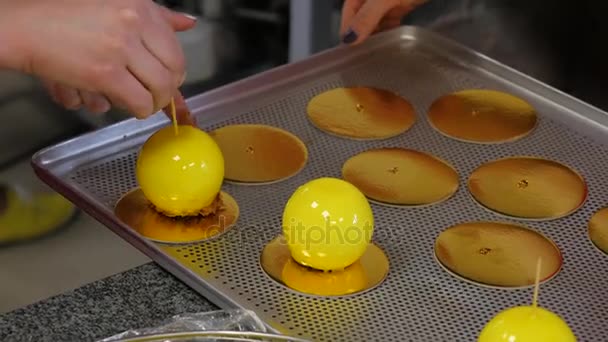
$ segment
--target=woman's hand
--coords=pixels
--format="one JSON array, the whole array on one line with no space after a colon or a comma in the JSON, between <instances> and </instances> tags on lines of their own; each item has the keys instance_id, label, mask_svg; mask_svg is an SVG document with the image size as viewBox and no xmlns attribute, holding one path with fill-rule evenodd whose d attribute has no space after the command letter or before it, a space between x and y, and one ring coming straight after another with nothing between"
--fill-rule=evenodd
<instances>
[{"instance_id":1,"label":"woman's hand","mask_svg":"<svg viewBox=\"0 0 608 342\"><path fill-rule=\"evenodd\" d=\"M362 42L374 33L392 29L400 26L402 18L414 9L428 0L345 0L342 11L341 34L343 42L347 44L357 44Z\"/></svg>"},{"instance_id":2,"label":"woman's hand","mask_svg":"<svg viewBox=\"0 0 608 342\"><path fill-rule=\"evenodd\" d=\"M79 90L75 88L63 85L54 81L45 80L43 83L54 102L70 110L78 110L84 107L89 111L95 114L101 114L111 110L111 103L104 95L84 90Z\"/></svg>"},{"instance_id":3,"label":"woman's hand","mask_svg":"<svg viewBox=\"0 0 608 342\"><path fill-rule=\"evenodd\" d=\"M112 105L125 109L137 118L144 118L167 106L183 81L185 68L185 58L174 31L186 30L194 26L195 20L185 15L173 12L149 0L19 0L21 1L0 1L0 61L0 65L37 76L46 81L51 93L59 102L72 108L84 105L96 112L104 112Z\"/></svg>"},{"instance_id":4,"label":"woman's hand","mask_svg":"<svg viewBox=\"0 0 608 342\"><path fill-rule=\"evenodd\" d=\"M84 107L90 112L94 114L103 114L111 109L111 105L107 98L100 94L77 89L70 87L64 86L52 81L46 81L44 84L54 102L68 109L77 110ZM176 118L179 124L190 125L196 125L195 119L190 112L186 105L183 95L177 90L174 95L174 101L176 113ZM172 114L171 107L168 105L162 109L168 118L172 120Z\"/></svg>"}]
</instances>

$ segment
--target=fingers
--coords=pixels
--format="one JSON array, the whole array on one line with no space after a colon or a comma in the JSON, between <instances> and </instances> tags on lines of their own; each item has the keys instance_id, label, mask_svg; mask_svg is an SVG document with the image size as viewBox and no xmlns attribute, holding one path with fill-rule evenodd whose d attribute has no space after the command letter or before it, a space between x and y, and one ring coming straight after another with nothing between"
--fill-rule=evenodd
<instances>
[{"instance_id":1,"label":"fingers","mask_svg":"<svg viewBox=\"0 0 608 342\"><path fill-rule=\"evenodd\" d=\"M99 44L104 48L80 48L87 45L82 42L75 42L72 47L76 51L71 55L81 53L87 61L80 64L63 62L57 63L61 72L58 76L50 71L40 75L60 82L46 82L46 87L54 101L69 109L77 109L85 106L90 112L99 113L107 111L113 106L126 110L132 115L141 119L148 117L167 105L175 92L183 82L185 77L185 57L175 32L189 29L196 24L196 20L186 15L174 12L151 1L138 1L127 8L113 8L108 11L109 18L114 18L111 22L115 30L109 30L99 25L89 25L93 31L90 36L82 35L74 38L100 36ZM189 115L182 118L188 121ZM101 21L105 16L99 16Z\"/></svg>"},{"instance_id":2,"label":"fingers","mask_svg":"<svg viewBox=\"0 0 608 342\"><path fill-rule=\"evenodd\" d=\"M49 94L51 98L55 103L63 105L64 104L61 104L57 95L56 96L55 84L54 82L46 80L42 80L42 84Z\"/></svg>"},{"instance_id":3,"label":"fingers","mask_svg":"<svg viewBox=\"0 0 608 342\"><path fill-rule=\"evenodd\" d=\"M126 68L123 72L117 73L112 79L112 86L104 87L106 90L104 94L110 101L111 105L127 111L133 116L139 119L143 119L155 113L154 100L152 95Z\"/></svg>"},{"instance_id":4,"label":"fingers","mask_svg":"<svg viewBox=\"0 0 608 342\"><path fill-rule=\"evenodd\" d=\"M55 103L67 109L74 110L80 109L83 104L83 101L78 91L71 87L65 86L55 82L49 81L43 81L43 85L47 90L50 96Z\"/></svg>"},{"instance_id":5,"label":"fingers","mask_svg":"<svg viewBox=\"0 0 608 342\"><path fill-rule=\"evenodd\" d=\"M154 112L168 105L174 90L177 86L174 76L152 53L141 43L134 43L130 50L128 63L130 73L152 94Z\"/></svg>"},{"instance_id":6,"label":"fingers","mask_svg":"<svg viewBox=\"0 0 608 342\"><path fill-rule=\"evenodd\" d=\"M347 44L357 44L368 38L376 29L378 25L386 14L391 10L400 5L399 0L375 1L371 1L367 0L361 7L347 24L348 28L343 37L343 42Z\"/></svg>"},{"instance_id":7,"label":"fingers","mask_svg":"<svg viewBox=\"0 0 608 342\"><path fill-rule=\"evenodd\" d=\"M111 109L111 104L104 96L100 94L94 93L84 90L79 90L80 97L83 103L87 110L93 113L98 114L103 114Z\"/></svg>"},{"instance_id":8,"label":"fingers","mask_svg":"<svg viewBox=\"0 0 608 342\"><path fill-rule=\"evenodd\" d=\"M401 25L401 19L417 7L429 0L346 0L343 7L342 14L341 31L342 39L345 44L350 44L355 45L362 42L374 33L384 31L395 28Z\"/></svg>"},{"instance_id":9,"label":"fingers","mask_svg":"<svg viewBox=\"0 0 608 342\"><path fill-rule=\"evenodd\" d=\"M111 103L128 111L137 118L143 119L155 113L162 108L168 105L172 95L184 80L185 64L185 57L172 25L181 28L187 27L184 20L193 21L182 15L169 15L163 7L155 4L148 9L148 15L144 17L142 22L135 24L139 31L136 37L129 42L128 56L126 69L111 78L111 84L107 84L104 93Z\"/></svg>"},{"instance_id":10,"label":"fingers","mask_svg":"<svg viewBox=\"0 0 608 342\"><path fill-rule=\"evenodd\" d=\"M43 81L43 85L47 90L53 101L59 105L67 109L76 110L84 106L89 111L93 113L100 114L107 112L111 109L111 104L103 95L83 90L77 90L73 88L50 81Z\"/></svg>"},{"instance_id":11,"label":"fingers","mask_svg":"<svg viewBox=\"0 0 608 342\"><path fill-rule=\"evenodd\" d=\"M112 81L118 86L108 87L107 96L112 103L129 111L136 117L142 119L148 117L169 104L174 92L184 82L185 68L185 56L175 33L176 30L185 30L193 27L196 21L185 15L174 12L153 2L139 28L138 39L133 39L129 45L127 65L127 73L121 75L119 80Z\"/></svg>"},{"instance_id":12,"label":"fingers","mask_svg":"<svg viewBox=\"0 0 608 342\"><path fill-rule=\"evenodd\" d=\"M164 67L172 73L172 85L175 89L179 87L185 71L185 57L183 53L182 47L175 33L166 18L165 10L160 10L150 15L149 20L146 24L145 29L141 31L141 36L143 44L150 53L157 58Z\"/></svg>"},{"instance_id":13,"label":"fingers","mask_svg":"<svg viewBox=\"0 0 608 342\"><path fill-rule=\"evenodd\" d=\"M361 8L365 1L366 0L345 0L342 9L340 35L342 36L346 35L346 32L349 28L356 14Z\"/></svg>"},{"instance_id":14,"label":"fingers","mask_svg":"<svg viewBox=\"0 0 608 342\"><path fill-rule=\"evenodd\" d=\"M163 17L170 25L175 31L185 31L192 28L196 25L196 17L192 16L188 14L175 12L163 6L158 5L159 8Z\"/></svg>"},{"instance_id":15,"label":"fingers","mask_svg":"<svg viewBox=\"0 0 608 342\"><path fill-rule=\"evenodd\" d=\"M51 90L56 101L67 109L74 110L80 109L83 103L77 90L73 88L56 83L52 85L52 90Z\"/></svg>"}]
</instances>

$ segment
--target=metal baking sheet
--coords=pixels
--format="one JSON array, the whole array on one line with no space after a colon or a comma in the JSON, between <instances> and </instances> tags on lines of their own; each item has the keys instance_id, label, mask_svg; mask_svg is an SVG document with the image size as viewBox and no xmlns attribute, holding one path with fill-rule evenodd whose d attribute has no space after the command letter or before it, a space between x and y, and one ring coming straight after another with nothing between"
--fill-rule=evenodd
<instances>
[{"instance_id":1,"label":"metal baking sheet","mask_svg":"<svg viewBox=\"0 0 608 342\"><path fill-rule=\"evenodd\" d=\"M459 280L444 271L434 259L433 244L438 234L448 226L472 220L506 220L474 204L464 185L469 172L482 163L502 157L518 155L535 155L560 161L579 171L588 182L590 193L585 205L575 213L562 219L542 222L514 221L538 230L556 242L565 258L561 273L541 287L539 304L558 313L569 323L580 341L605 341L605 327L608 322L608 257L594 247L587 235L587 222L593 213L608 203L608 174L606 170L608 151L608 114L599 110L435 34L419 28L404 27L374 37L364 44L353 48L339 47L294 64L284 66L189 99L189 105L197 117L200 126L207 130L233 123L262 123L284 128L298 135L308 146L310 157L307 167L296 176L279 183L262 186L225 185L224 189L238 201L242 212L237 226L215 240L186 246L174 246L150 243L121 224L113 214L112 208L121 195L136 186L134 166L138 149L149 135L170 122L161 114L145 121L129 120L45 149L33 157L33 165L43 180L179 278L220 306L253 309L276 332L319 341L474 341L488 320L504 308L531 303L532 289L507 290L485 288ZM280 233L281 215L285 202L298 186L314 178L325 176L340 177L341 163L355 154L371 147L400 146L429 152L452 163L461 175L461 188L451 200L429 207L402 209L372 205L377 225L374 239L387 253L391 263L390 273L384 283L373 291L343 299L312 298L286 289L269 278L260 268L259 257L263 246ZM494 145L478 145L455 141L435 132L426 121L425 112L434 99L449 92L468 88L488 88L506 91L528 100L539 112L539 125L532 134L517 142ZM392 90L412 101L417 113L417 122L409 132L387 140L367 142L337 138L321 132L309 123L305 110L308 100L322 91L344 85L377 86Z\"/></svg>"}]
</instances>

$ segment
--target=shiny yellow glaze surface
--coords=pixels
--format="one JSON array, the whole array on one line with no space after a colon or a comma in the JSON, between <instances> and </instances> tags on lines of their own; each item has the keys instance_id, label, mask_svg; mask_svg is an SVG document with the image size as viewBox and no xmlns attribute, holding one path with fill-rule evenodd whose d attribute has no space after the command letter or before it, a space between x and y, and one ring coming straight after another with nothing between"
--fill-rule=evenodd
<instances>
[{"instance_id":1,"label":"shiny yellow glaze surface","mask_svg":"<svg viewBox=\"0 0 608 342\"><path fill-rule=\"evenodd\" d=\"M576 337L566 323L556 314L543 308L530 306L519 306L502 311L491 320L484 328L481 332L479 337L478 342L576 342Z\"/></svg>"},{"instance_id":2,"label":"shiny yellow glaze surface","mask_svg":"<svg viewBox=\"0 0 608 342\"><path fill-rule=\"evenodd\" d=\"M298 188L286 204L283 217L283 231L293 258L300 264L321 270L341 270L357 261L367 248L372 236L374 222L372 210L365 196L353 185L345 181L334 178L320 178L309 182Z\"/></svg>"},{"instance_id":3,"label":"shiny yellow glaze surface","mask_svg":"<svg viewBox=\"0 0 608 342\"><path fill-rule=\"evenodd\" d=\"M216 143L208 134L197 128L187 125L183 125L179 127L179 134L176 134L172 126L166 126L151 136L142 147L137 161L136 174L139 184L145 196L159 211L168 216L187 216L196 215L204 208L210 205L217 195L222 185L224 174L224 161L221 151Z\"/></svg>"}]
</instances>

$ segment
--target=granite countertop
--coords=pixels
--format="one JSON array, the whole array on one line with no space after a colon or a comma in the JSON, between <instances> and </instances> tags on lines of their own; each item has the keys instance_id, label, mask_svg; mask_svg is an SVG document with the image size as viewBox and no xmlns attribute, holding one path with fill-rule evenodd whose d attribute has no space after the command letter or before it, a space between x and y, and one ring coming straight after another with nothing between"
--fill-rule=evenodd
<instances>
[{"instance_id":1,"label":"granite countertop","mask_svg":"<svg viewBox=\"0 0 608 342\"><path fill-rule=\"evenodd\" d=\"M153 263L149 263L133 269L98 281L55 297L16 310L0 316L0 341L92 341L111 336L130 329L152 327L178 314L219 310L216 306L188 287L176 278Z\"/></svg>"}]
</instances>

